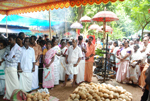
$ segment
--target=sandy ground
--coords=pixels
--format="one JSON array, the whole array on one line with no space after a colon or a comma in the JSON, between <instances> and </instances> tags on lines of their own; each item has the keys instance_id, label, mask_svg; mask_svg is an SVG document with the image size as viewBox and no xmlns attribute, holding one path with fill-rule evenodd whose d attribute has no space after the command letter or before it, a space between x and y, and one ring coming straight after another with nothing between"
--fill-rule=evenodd
<instances>
[{"instance_id":1,"label":"sandy ground","mask_svg":"<svg viewBox=\"0 0 150 101\"><path fill-rule=\"evenodd\" d=\"M51 95L57 97L59 99L61 100L59 101L65 101L74 90L76 87L72 87L71 84L71 82L67 82L67 83L66 87L60 87L62 86L62 82L60 85L54 87L54 89L50 90L49 90ZM105 82L113 85L117 85L121 86L128 91L133 94L133 101L140 101L141 97L143 93L141 89L142 88L136 87L131 86L133 85L122 84L118 83L113 79ZM96 82L95 83L99 82L96 77L93 77L92 82ZM1 98L4 96L0 96L0 101L6 101Z\"/></svg>"}]
</instances>

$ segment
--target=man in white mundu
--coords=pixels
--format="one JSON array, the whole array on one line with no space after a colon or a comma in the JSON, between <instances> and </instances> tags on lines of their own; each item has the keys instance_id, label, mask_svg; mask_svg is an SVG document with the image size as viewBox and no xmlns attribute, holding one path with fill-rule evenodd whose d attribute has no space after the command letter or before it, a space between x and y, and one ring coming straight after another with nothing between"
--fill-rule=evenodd
<instances>
[{"instance_id":1,"label":"man in white mundu","mask_svg":"<svg viewBox=\"0 0 150 101\"><path fill-rule=\"evenodd\" d=\"M74 75L74 77L73 81L72 86L75 86L75 84L78 72L78 65L82 57L82 53L81 48L80 49L77 45L77 40L73 39L72 42L73 45L69 47L66 53L66 65L67 63L66 70L65 81L63 85L64 86L66 86L66 83L69 75L72 74Z\"/></svg>"},{"instance_id":2,"label":"man in white mundu","mask_svg":"<svg viewBox=\"0 0 150 101\"><path fill-rule=\"evenodd\" d=\"M78 36L78 47L80 47L82 51L82 57L80 62L79 63L78 70L79 74L78 72L76 82L78 84L84 81L84 76L85 72L84 74L85 70L85 57L86 49L86 45L83 41L83 36Z\"/></svg>"},{"instance_id":3,"label":"man in white mundu","mask_svg":"<svg viewBox=\"0 0 150 101\"><path fill-rule=\"evenodd\" d=\"M16 35L9 35L8 40L9 38L10 45L6 47L6 50L4 54L3 60L5 60L6 67L5 68L5 81L6 89L4 99L10 100L10 98L12 94L15 89L19 89L19 82L17 72L17 68L18 62L20 58L21 54L21 50L22 51L20 46L16 43Z\"/></svg>"},{"instance_id":4,"label":"man in white mundu","mask_svg":"<svg viewBox=\"0 0 150 101\"><path fill-rule=\"evenodd\" d=\"M28 92L32 90L32 72L36 71L35 70L35 53L33 48L29 47L29 39L27 36L24 40L24 46L22 48L22 52L21 57L18 64L18 67L21 72L20 74L19 72L20 78L19 77L20 84L20 89L24 90L24 91Z\"/></svg>"}]
</instances>

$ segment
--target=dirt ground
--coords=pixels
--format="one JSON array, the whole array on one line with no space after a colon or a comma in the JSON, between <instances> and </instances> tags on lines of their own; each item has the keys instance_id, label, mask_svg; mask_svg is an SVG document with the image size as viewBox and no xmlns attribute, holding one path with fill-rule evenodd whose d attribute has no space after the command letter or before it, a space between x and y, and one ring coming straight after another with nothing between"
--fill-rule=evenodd
<instances>
[{"instance_id":1,"label":"dirt ground","mask_svg":"<svg viewBox=\"0 0 150 101\"><path fill-rule=\"evenodd\" d=\"M76 87L72 87L71 84L71 82L68 82L66 86L67 87L60 87L62 86L62 82L60 85L54 87L54 89L50 90L49 89L51 96L54 96L58 98L59 100L60 101L65 101L74 90ZM142 88L136 87L131 86L133 85L122 84L118 83L113 79L105 82L113 85L117 85L121 86L128 91L133 94L133 101L140 101L141 97L143 93L141 89ZM96 77L93 77L92 80L92 82L96 82L95 83L99 82ZM2 99L4 97L2 96L0 96L0 101L6 101Z\"/></svg>"}]
</instances>

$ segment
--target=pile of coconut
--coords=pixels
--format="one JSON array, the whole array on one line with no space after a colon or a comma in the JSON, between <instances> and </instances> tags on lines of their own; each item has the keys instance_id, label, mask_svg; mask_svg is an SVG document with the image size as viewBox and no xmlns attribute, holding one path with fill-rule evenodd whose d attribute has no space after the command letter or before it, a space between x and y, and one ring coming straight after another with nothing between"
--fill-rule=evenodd
<instances>
[{"instance_id":1,"label":"pile of coconut","mask_svg":"<svg viewBox=\"0 0 150 101\"><path fill-rule=\"evenodd\" d=\"M110 84L108 84L102 83L104 84L96 83L91 83L89 84L83 83L79 85L73 92L74 93L69 95L71 96L65 101L132 101L133 97L132 99L132 94L124 89L120 86L114 86Z\"/></svg>"}]
</instances>

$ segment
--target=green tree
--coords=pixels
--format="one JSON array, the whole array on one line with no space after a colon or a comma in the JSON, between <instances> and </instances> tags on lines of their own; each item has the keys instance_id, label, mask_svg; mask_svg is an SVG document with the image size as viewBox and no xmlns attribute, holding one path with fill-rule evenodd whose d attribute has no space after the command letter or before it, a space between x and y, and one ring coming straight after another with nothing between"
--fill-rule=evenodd
<instances>
[{"instance_id":1,"label":"green tree","mask_svg":"<svg viewBox=\"0 0 150 101\"><path fill-rule=\"evenodd\" d=\"M143 32L146 27L150 22L150 15L148 14L148 10L150 6L150 0L134 0L130 1L127 0L121 4L125 7L126 14L127 13L129 15L134 22L135 29L139 30L142 29L142 38L143 36Z\"/></svg>"}]
</instances>

